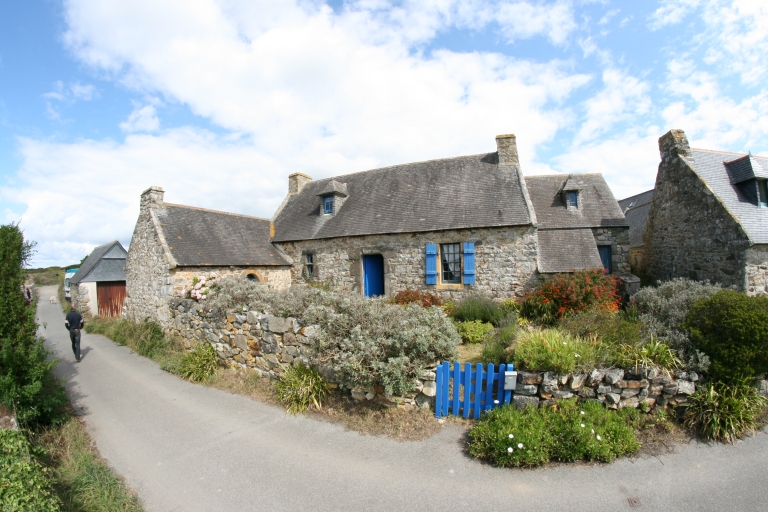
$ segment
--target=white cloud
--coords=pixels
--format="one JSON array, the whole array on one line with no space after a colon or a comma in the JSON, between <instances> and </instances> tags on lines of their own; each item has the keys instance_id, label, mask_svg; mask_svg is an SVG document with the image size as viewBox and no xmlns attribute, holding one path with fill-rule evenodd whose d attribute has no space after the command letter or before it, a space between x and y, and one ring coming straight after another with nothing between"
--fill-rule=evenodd
<instances>
[{"instance_id":1,"label":"white cloud","mask_svg":"<svg viewBox=\"0 0 768 512\"><path fill-rule=\"evenodd\" d=\"M652 30L657 30L666 26L680 23L683 19L700 5L701 0L662 0L661 5L650 17L650 21L649 25Z\"/></svg>"},{"instance_id":2,"label":"white cloud","mask_svg":"<svg viewBox=\"0 0 768 512\"><path fill-rule=\"evenodd\" d=\"M120 127L122 131L130 133L139 132L153 132L159 130L160 126L160 122L154 106L150 105L137 106L131 113L125 122L120 123Z\"/></svg>"},{"instance_id":3,"label":"white cloud","mask_svg":"<svg viewBox=\"0 0 768 512\"><path fill-rule=\"evenodd\" d=\"M91 84L82 84L77 82L66 85L60 80L53 83L53 90L43 94L42 96L46 101L46 112L49 118L58 121L62 121L61 112L61 105L72 105L76 100L89 101L98 95L97 90L95 86Z\"/></svg>"},{"instance_id":4,"label":"white cloud","mask_svg":"<svg viewBox=\"0 0 768 512\"><path fill-rule=\"evenodd\" d=\"M545 35L553 44L560 45L564 44L569 36L577 27L570 2L557 2L550 4L543 4L524 2L517 2L501 5L497 15L497 19L502 28L502 32L510 42L519 39L529 38L540 34Z\"/></svg>"}]
</instances>

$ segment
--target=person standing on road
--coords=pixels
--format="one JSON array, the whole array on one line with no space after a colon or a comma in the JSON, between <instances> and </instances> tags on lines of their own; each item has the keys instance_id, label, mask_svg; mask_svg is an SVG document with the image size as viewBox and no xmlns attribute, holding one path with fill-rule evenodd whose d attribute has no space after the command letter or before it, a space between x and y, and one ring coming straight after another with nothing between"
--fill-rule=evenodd
<instances>
[{"instance_id":1,"label":"person standing on road","mask_svg":"<svg viewBox=\"0 0 768 512\"><path fill-rule=\"evenodd\" d=\"M69 331L73 352L78 363L81 361L80 346L81 333L80 331L84 324L82 317L76 310L74 305L72 305L71 310L66 317L65 325Z\"/></svg>"}]
</instances>

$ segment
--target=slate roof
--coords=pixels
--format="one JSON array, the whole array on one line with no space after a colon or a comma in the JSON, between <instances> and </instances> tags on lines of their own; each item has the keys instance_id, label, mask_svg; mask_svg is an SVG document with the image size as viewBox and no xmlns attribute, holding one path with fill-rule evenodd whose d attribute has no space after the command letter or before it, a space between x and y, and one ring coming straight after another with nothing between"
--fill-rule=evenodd
<instances>
[{"instance_id":1,"label":"slate roof","mask_svg":"<svg viewBox=\"0 0 768 512\"><path fill-rule=\"evenodd\" d=\"M84 282L125 281L125 260L127 253L118 240L96 247L83 263L77 272L70 280L70 284L77 284Z\"/></svg>"},{"instance_id":2,"label":"slate roof","mask_svg":"<svg viewBox=\"0 0 768 512\"><path fill-rule=\"evenodd\" d=\"M738 221L753 243L762 244L768 243L768 208L758 206L747 198L735 184L733 184L725 162L731 162L744 155L726 152L696 149L691 149L694 169L704 182L709 186L716 196ZM758 162L763 169L768 169L768 158L751 156L751 160Z\"/></svg>"},{"instance_id":3,"label":"slate roof","mask_svg":"<svg viewBox=\"0 0 768 512\"><path fill-rule=\"evenodd\" d=\"M540 273L556 273L595 268L603 268L594 236L591 229L558 229L538 231L538 268Z\"/></svg>"},{"instance_id":4,"label":"slate roof","mask_svg":"<svg viewBox=\"0 0 768 512\"><path fill-rule=\"evenodd\" d=\"M650 212L654 189L650 190L618 201L620 207L624 213L626 219L629 225L630 248L643 247L643 236L649 212ZM630 206L634 201L634 206Z\"/></svg>"},{"instance_id":5,"label":"slate roof","mask_svg":"<svg viewBox=\"0 0 768 512\"><path fill-rule=\"evenodd\" d=\"M490 153L400 165L308 182L299 193L287 198L274 220L275 234L273 241L280 242L376 234L421 232L465 228L525 225L531 222L518 175L514 169L498 165L498 154ZM346 184L347 197L339 209L332 215L320 214L321 199L316 196L325 190L331 180Z\"/></svg>"},{"instance_id":6,"label":"slate roof","mask_svg":"<svg viewBox=\"0 0 768 512\"><path fill-rule=\"evenodd\" d=\"M525 180L538 224L538 229L569 228L614 227L629 226L615 198L601 174L557 174L559 175L526 176ZM562 192L567 181L568 186L578 188L580 205L578 209L565 207Z\"/></svg>"},{"instance_id":7,"label":"slate roof","mask_svg":"<svg viewBox=\"0 0 768 512\"><path fill-rule=\"evenodd\" d=\"M270 243L270 221L266 219L174 204L164 203L165 208L155 209L171 253L179 266L275 266L290 265L291 261L278 249Z\"/></svg>"},{"instance_id":8,"label":"slate roof","mask_svg":"<svg viewBox=\"0 0 768 512\"><path fill-rule=\"evenodd\" d=\"M760 161L765 159L760 159L751 155L746 155L724 163L729 172L732 184L737 184L755 178L768 178L768 165L762 165Z\"/></svg>"}]
</instances>

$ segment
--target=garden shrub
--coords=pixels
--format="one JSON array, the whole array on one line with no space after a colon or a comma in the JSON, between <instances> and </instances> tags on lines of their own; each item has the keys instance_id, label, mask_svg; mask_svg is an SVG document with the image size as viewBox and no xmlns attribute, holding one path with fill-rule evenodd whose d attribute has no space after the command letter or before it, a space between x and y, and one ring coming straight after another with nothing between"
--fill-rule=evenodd
<instances>
[{"instance_id":1,"label":"garden shrub","mask_svg":"<svg viewBox=\"0 0 768 512\"><path fill-rule=\"evenodd\" d=\"M477 424L469 433L469 451L471 455L487 460L498 466L515 466L528 467L540 465L550 461L569 462L580 460L609 462L615 458L639 450L640 444L628 420L639 413L631 408L618 411L607 410L600 404L588 402L578 403L573 399L559 402L557 407L547 408L528 407L521 411L516 410L512 404L494 409L479 420Z\"/></svg>"},{"instance_id":2,"label":"garden shrub","mask_svg":"<svg viewBox=\"0 0 768 512\"><path fill-rule=\"evenodd\" d=\"M496 365L507 363L509 359L508 352L516 338L517 330L517 325L515 321L498 328L493 331L487 336L480 358L483 363L492 363Z\"/></svg>"},{"instance_id":3,"label":"garden shrub","mask_svg":"<svg viewBox=\"0 0 768 512\"><path fill-rule=\"evenodd\" d=\"M634 367L636 371L640 368L644 368L657 367L668 372L682 367L682 362L678 356L676 351L660 340L652 339L640 345L630 344L623 344L606 351L608 361L611 365L623 368L630 368Z\"/></svg>"},{"instance_id":4,"label":"garden shrub","mask_svg":"<svg viewBox=\"0 0 768 512\"><path fill-rule=\"evenodd\" d=\"M60 510L61 503L56 495L51 490L52 481L47 469L42 466L31 454L32 449L28 440L23 432L14 430L0 429L0 510L6 511L54 512Z\"/></svg>"},{"instance_id":5,"label":"garden shrub","mask_svg":"<svg viewBox=\"0 0 768 512\"><path fill-rule=\"evenodd\" d=\"M474 293L466 295L459 303L457 303L451 313L452 318L460 322L466 322L479 321L483 323L489 323L498 326L503 320L507 313L506 309L488 297Z\"/></svg>"},{"instance_id":6,"label":"garden shrub","mask_svg":"<svg viewBox=\"0 0 768 512\"><path fill-rule=\"evenodd\" d=\"M25 241L22 233L15 224L0 225L0 405L15 411L20 422L27 425L54 423L59 420L67 400L63 385L50 373L56 365L55 359L47 359L48 353L43 344L44 339L37 336L37 327L35 319L36 303L27 304L21 292L24 279L23 267L31 255L34 244Z\"/></svg>"},{"instance_id":7,"label":"garden shrub","mask_svg":"<svg viewBox=\"0 0 768 512\"><path fill-rule=\"evenodd\" d=\"M288 413L297 414L304 412L311 406L321 410L323 400L328 392L328 385L324 378L314 369L300 364L289 368L281 375L280 381L276 385L279 400L286 406Z\"/></svg>"},{"instance_id":8,"label":"garden shrub","mask_svg":"<svg viewBox=\"0 0 768 512\"><path fill-rule=\"evenodd\" d=\"M457 323L456 328L458 333L461 337L463 342L467 344L476 344L482 342L488 333L494 329L493 325L489 323L485 323L479 320L473 320L464 322Z\"/></svg>"},{"instance_id":9,"label":"garden shrub","mask_svg":"<svg viewBox=\"0 0 768 512\"><path fill-rule=\"evenodd\" d=\"M350 388L382 385L387 393L398 395L411 391L414 387L414 380L437 362L455 359L460 338L454 326L440 308L405 307L389 304L385 299L374 299L347 292L334 292L310 287L304 288L293 287L285 291L270 290L244 279L222 279L212 297L204 301L208 307L224 310L232 309L261 311L278 316L299 318L307 325L316 324L322 326L322 331L312 350L312 365L328 369L338 383Z\"/></svg>"},{"instance_id":10,"label":"garden shrub","mask_svg":"<svg viewBox=\"0 0 768 512\"><path fill-rule=\"evenodd\" d=\"M442 301L439 296L433 294L428 292L424 292L417 290L406 289L398 292L396 294L390 301L391 303L401 305L411 304L413 303L421 305L423 307L440 306L442 305Z\"/></svg>"},{"instance_id":11,"label":"garden shrub","mask_svg":"<svg viewBox=\"0 0 768 512\"><path fill-rule=\"evenodd\" d=\"M563 319L559 324L561 328L575 336L586 338L594 337L605 343L639 345L648 340L649 336L648 328L641 321L632 319L631 315L624 312L616 312L605 309L590 309L576 312Z\"/></svg>"},{"instance_id":12,"label":"garden shrub","mask_svg":"<svg viewBox=\"0 0 768 512\"><path fill-rule=\"evenodd\" d=\"M742 438L746 433L755 431L758 423L758 416L766 405L766 399L758 394L754 387L742 384L732 385L721 383L714 383L700 387L684 404L685 412L683 422L686 427L707 439L733 443L735 439Z\"/></svg>"},{"instance_id":13,"label":"garden shrub","mask_svg":"<svg viewBox=\"0 0 768 512\"><path fill-rule=\"evenodd\" d=\"M604 309L617 312L622 301L617 290L619 279L615 276L603 273L598 269L593 269L564 274L558 274L546 280L536 289L527 294L521 309L522 315L528 319L549 325L575 312L590 309Z\"/></svg>"},{"instance_id":14,"label":"garden shrub","mask_svg":"<svg viewBox=\"0 0 768 512\"><path fill-rule=\"evenodd\" d=\"M601 346L596 340L577 337L558 329L543 329L524 333L517 339L514 349L514 361L519 367L529 370L551 371L560 374L572 373L576 369L590 369L598 366L602 359Z\"/></svg>"},{"instance_id":15,"label":"garden shrub","mask_svg":"<svg viewBox=\"0 0 768 512\"><path fill-rule=\"evenodd\" d=\"M184 378L194 382L201 382L215 374L218 364L219 359L214 349L209 343L205 342L196 346L194 350L183 355L175 368L170 371Z\"/></svg>"},{"instance_id":16,"label":"garden shrub","mask_svg":"<svg viewBox=\"0 0 768 512\"><path fill-rule=\"evenodd\" d=\"M696 348L708 354L712 361L709 375L712 379L730 382L737 382L744 378L754 377L768 372L768 296L748 296L743 293L730 290L722 290L709 297L698 301L691 307L683 326L690 332L691 340Z\"/></svg>"},{"instance_id":17,"label":"garden shrub","mask_svg":"<svg viewBox=\"0 0 768 512\"><path fill-rule=\"evenodd\" d=\"M711 296L722 288L718 285L693 281L681 278L659 283L657 287L644 287L632 299L633 305L639 314L639 318L648 328L650 334L677 350L686 365L687 369L706 373L709 365L709 357L694 348L683 324L690 309L696 301Z\"/></svg>"}]
</instances>

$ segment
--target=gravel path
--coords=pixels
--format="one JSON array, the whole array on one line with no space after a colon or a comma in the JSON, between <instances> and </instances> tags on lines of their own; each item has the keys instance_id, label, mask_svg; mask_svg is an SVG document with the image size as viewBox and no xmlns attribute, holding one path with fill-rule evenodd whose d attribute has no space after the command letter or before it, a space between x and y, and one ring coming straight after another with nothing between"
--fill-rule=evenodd
<instances>
[{"instance_id":1,"label":"gravel path","mask_svg":"<svg viewBox=\"0 0 768 512\"><path fill-rule=\"evenodd\" d=\"M75 365L60 306L41 299L39 307L40 332L59 361L57 374L67 381L67 389L101 454L139 495L146 511L338 510L343 511L384 510L554 510L630 510L629 498L639 498L642 510L765 510L768 502L768 435L761 434L732 446L693 444L678 447L677 453L656 458L624 459L609 465L573 465L526 471L494 468L474 461L462 452L462 430L453 426L422 442L401 442L360 435L329 423L286 415L282 410L239 396L192 384L160 370L156 364L103 337L82 333L83 362ZM42 299L55 294L55 287L40 288Z\"/></svg>"}]
</instances>

